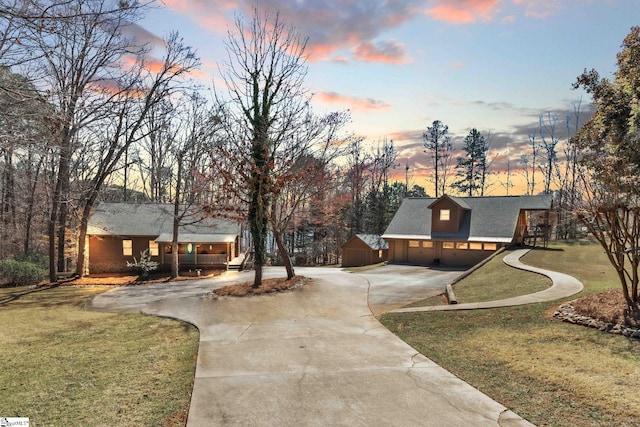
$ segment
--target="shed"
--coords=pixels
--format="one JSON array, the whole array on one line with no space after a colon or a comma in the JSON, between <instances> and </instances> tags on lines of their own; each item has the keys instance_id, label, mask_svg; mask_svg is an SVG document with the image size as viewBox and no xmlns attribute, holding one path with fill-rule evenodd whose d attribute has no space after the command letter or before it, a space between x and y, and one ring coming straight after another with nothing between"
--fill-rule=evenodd
<instances>
[{"instance_id":1,"label":"shed","mask_svg":"<svg viewBox=\"0 0 640 427\"><path fill-rule=\"evenodd\" d=\"M370 265L382 262L388 260L388 244L381 236L372 234L356 234L342 245L342 267L349 267Z\"/></svg>"}]
</instances>

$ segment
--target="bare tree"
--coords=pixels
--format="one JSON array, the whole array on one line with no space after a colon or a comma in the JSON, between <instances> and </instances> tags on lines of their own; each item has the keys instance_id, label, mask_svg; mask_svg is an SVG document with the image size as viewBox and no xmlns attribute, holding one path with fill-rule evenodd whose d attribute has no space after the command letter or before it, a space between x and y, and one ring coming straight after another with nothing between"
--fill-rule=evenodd
<instances>
[{"instance_id":1,"label":"bare tree","mask_svg":"<svg viewBox=\"0 0 640 427\"><path fill-rule=\"evenodd\" d=\"M535 195L536 187L536 173L538 166L537 162L539 153L540 146L536 140L535 134L529 134L528 139L529 145L531 149L531 154L522 154L519 160L519 162L522 166L526 182L526 194L531 195Z\"/></svg>"},{"instance_id":2,"label":"bare tree","mask_svg":"<svg viewBox=\"0 0 640 427\"><path fill-rule=\"evenodd\" d=\"M346 158L345 185L349 190L350 203L346 211L349 234L351 235L364 231L363 223L365 190L367 178L367 171L370 166L371 158L370 154L365 151L362 142L363 138L355 138L349 142Z\"/></svg>"},{"instance_id":3,"label":"bare tree","mask_svg":"<svg viewBox=\"0 0 640 427\"><path fill-rule=\"evenodd\" d=\"M556 126L559 119L557 115L550 112L547 112L546 116L542 114L539 117L539 133L542 141L541 146L544 150L546 161L541 167L544 174L544 190L545 194L550 194L552 182L555 177L559 176L557 150L557 146L559 142L559 138L556 134Z\"/></svg>"},{"instance_id":4,"label":"bare tree","mask_svg":"<svg viewBox=\"0 0 640 427\"><path fill-rule=\"evenodd\" d=\"M123 158L131 146L147 136L143 125L152 107L165 101L172 93L171 83L187 73L197 65L198 61L191 49L183 44L177 33L172 33L166 41L166 55L157 71L151 71L145 65L145 56L137 57L137 66L131 69L122 88L118 88L117 95L109 95L112 115L106 115L101 122L106 125L100 128L104 136L96 139L98 146L88 143L84 144L85 147L92 147L92 157L95 164L90 179L86 180L91 184L85 189L82 199L82 211L78 242L78 258L75 273L81 277L84 273L84 261L86 234L89 216L105 180L117 170ZM128 169L132 166L126 161L122 168Z\"/></svg>"},{"instance_id":5,"label":"bare tree","mask_svg":"<svg viewBox=\"0 0 640 427\"><path fill-rule=\"evenodd\" d=\"M49 6L41 17L25 20L26 26L23 33L23 43L29 47L24 51L38 68L40 74L36 84L47 97L48 102L55 107L55 127L52 137L56 151L57 164L49 216L49 261L50 281L56 281L56 272L65 270L65 248L71 169L74 154L78 148L78 131L102 116L111 99L108 94L108 85L119 80L121 57L133 51L131 44L123 34L123 28L136 20L140 10L137 6L121 5L122 7L107 13L103 12L111 2L105 0L92 2L80 0L75 0Z\"/></svg>"},{"instance_id":6,"label":"bare tree","mask_svg":"<svg viewBox=\"0 0 640 427\"><path fill-rule=\"evenodd\" d=\"M308 117L309 98L302 84L307 71L305 54L306 41L294 27L287 26L278 14L272 15L267 12L260 12L256 6L248 23L237 17L235 32L229 32L226 45L228 57L222 72L230 100L226 105L228 122L227 161L238 166L229 177L229 188L242 191L248 206L247 217L253 241L255 276L253 286L258 288L262 281L262 268L267 260L266 241L268 233L270 208L274 187L274 161L279 148L296 135L298 129Z\"/></svg>"},{"instance_id":7,"label":"bare tree","mask_svg":"<svg viewBox=\"0 0 640 427\"><path fill-rule=\"evenodd\" d=\"M434 182L436 198L446 193L447 185L447 181L450 172L452 159L452 146L447 126L440 121L436 119L423 135L425 151L431 155L431 159L434 170L432 177Z\"/></svg>"},{"instance_id":8,"label":"bare tree","mask_svg":"<svg viewBox=\"0 0 640 427\"><path fill-rule=\"evenodd\" d=\"M501 184L505 189L507 197L509 194L510 190L514 185L512 182L511 154L511 149L510 144L511 143L507 142L506 147L506 162L505 177L505 181Z\"/></svg>"},{"instance_id":9,"label":"bare tree","mask_svg":"<svg viewBox=\"0 0 640 427\"><path fill-rule=\"evenodd\" d=\"M274 184L269 219L280 257L285 265L288 279L292 278L295 274L291 260L283 240L283 234L288 229L301 205L308 203L312 200L321 192L327 190L318 184L328 181L325 179L330 163L342 154L341 142L350 138L341 132L351 118L347 112L341 113L330 113L323 117L315 118L311 115L305 120L304 127L300 128L277 152L274 161Z\"/></svg>"}]
</instances>

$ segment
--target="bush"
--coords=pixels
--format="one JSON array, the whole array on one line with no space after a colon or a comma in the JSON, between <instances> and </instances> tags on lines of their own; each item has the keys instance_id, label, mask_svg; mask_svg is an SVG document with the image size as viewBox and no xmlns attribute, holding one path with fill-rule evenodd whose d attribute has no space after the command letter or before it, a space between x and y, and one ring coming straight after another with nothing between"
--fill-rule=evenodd
<instances>
[{"instance_id":1,"label":"bush","mask_svg":"<svg viewBox=\"0 0 640 427\"><path fill-rule=\"evenodd\" d=\"M27 262L34 264L44 269L48 269L48 260L49 260L48 256L39 252L29 252L25 254L19 254L14 258L16 261Z\"/></svg>"},{"instance_id":2,"label":"bush","mask_svg":"<svg viewBox=\"0 0 640 427\"><path fill-rule=\"evenodd\" d=\"M148 249L141 252L140 260L138 261L134 256L134 263L127 262L127 267L132 268L139 272L139 280L148 280L150 272L158 269L159 263L151 260L151 256Z\"/></svg>"},{"instance_id":3,"label":"bush","mask_svg":"<svg viewBox=\"0 0 640 427\"><path fill-rule=\"evenodd\" d=\"M37 283L45 279L45 271L37 265L33 263L25 261L9 260L0 260L0 279L4 284L23 285Z\"/></svg>"}]
</instances>

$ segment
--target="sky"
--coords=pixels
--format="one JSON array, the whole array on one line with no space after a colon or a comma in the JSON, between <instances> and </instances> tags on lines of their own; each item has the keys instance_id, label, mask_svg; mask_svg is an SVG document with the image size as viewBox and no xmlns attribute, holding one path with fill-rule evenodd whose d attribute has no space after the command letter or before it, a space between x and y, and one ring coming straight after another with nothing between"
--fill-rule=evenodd
<instances>
[{"instance_id":1,"label":"sky","mask_svg":"<svg viewBox=\"0 0 640 427\"><path fill-rule=\"evenodd\" d=\"M429 159L422 146L422 135L436 119L448 125L456 149L473 127L490 138L492 167L496 173L490 193L497 195L506 193L503 181L507 157L512 158L510 166L515 172L519 155L528 153L528 136L539 131L540 116L547 117L549 113L558 117L556 134L566 139L566 118L579 103L583 122L590 109L588 95L571 87L584 69L595 69L604 77L612 77L622 41L633 25L640 25L640 0L257 0L258 7L274 11L308 37L308 73L304 84L313 95L313 106L318 113L349 109L352 116L351 131L366 138L364 143L373 150L385 139L393 141L398 154L397 176L403 178L408 164L411 182L430 188L424 177L430 173ZM138 24L153 37L162 37L177 30L186 43L196 49L203 66L195 76L208 86L220 78L218 66L225 58L224 42L237 14L247 15L256 0L159 0L158 6ZM509 190L515 194L523 188Z\"/></svg>"}]
</instances>

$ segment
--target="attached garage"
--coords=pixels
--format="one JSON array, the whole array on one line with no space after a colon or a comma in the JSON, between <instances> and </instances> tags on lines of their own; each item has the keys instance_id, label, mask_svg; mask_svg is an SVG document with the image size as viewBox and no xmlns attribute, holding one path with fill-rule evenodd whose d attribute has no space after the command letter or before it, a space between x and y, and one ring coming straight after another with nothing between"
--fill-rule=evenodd
<instances>
[{"instance_id":1,"label":"attached garage","mask_svg":"<svg viewBox=\"0 0 640 427\"><path fill-rule=\"evenodd\" d=\"M437 199L431 198L408 198L404 200L382 237L388 241L391 248L388 262L428 265L470 266L476 264L504 246L515 244L522 244L532 226L533 213L542 216L545 229L550 229L549 214L552 203L552 195L525 196L460 197L445 195Z\"/></svg>"}]
</instances>

